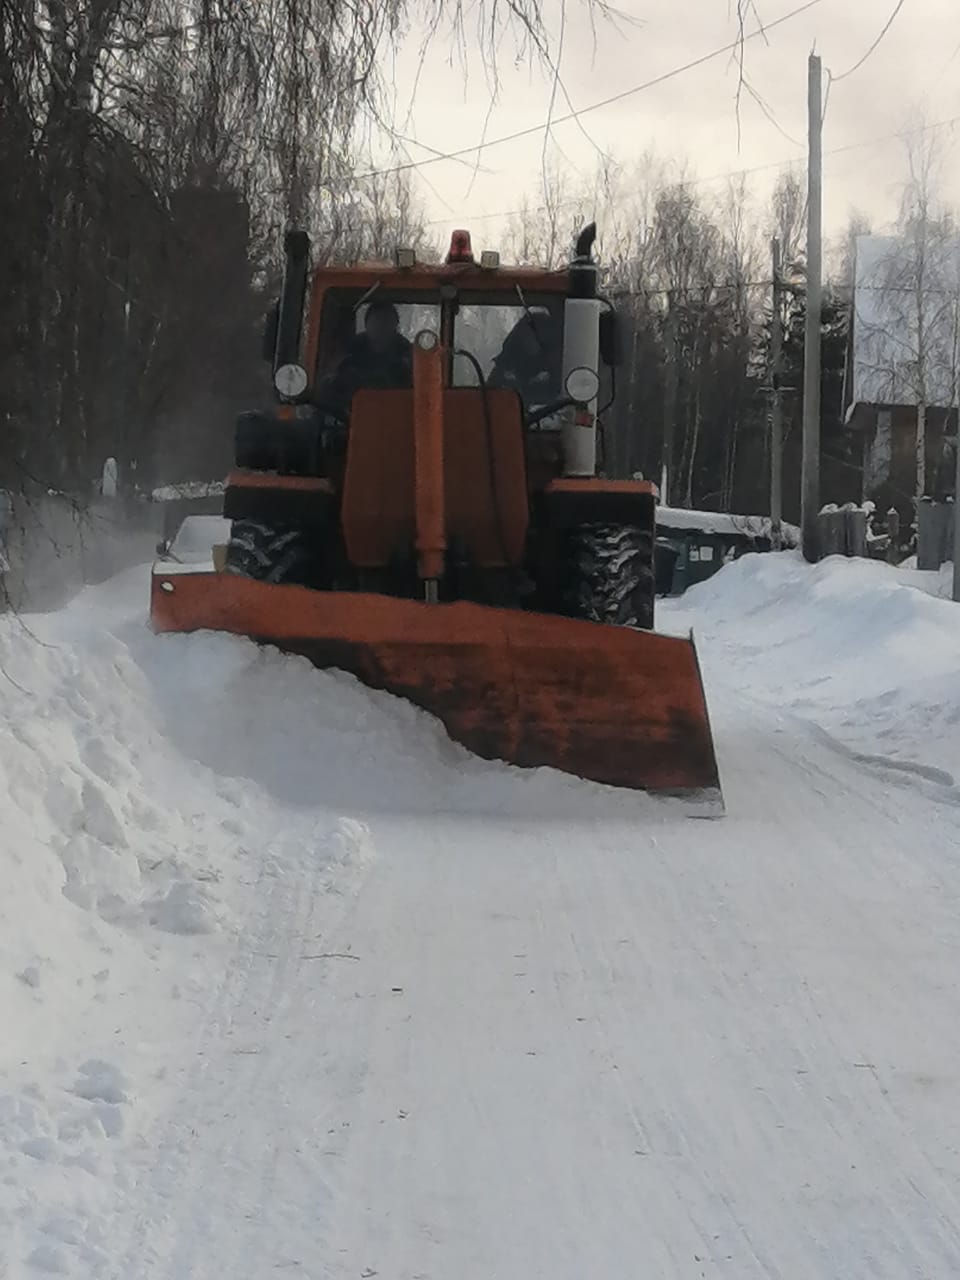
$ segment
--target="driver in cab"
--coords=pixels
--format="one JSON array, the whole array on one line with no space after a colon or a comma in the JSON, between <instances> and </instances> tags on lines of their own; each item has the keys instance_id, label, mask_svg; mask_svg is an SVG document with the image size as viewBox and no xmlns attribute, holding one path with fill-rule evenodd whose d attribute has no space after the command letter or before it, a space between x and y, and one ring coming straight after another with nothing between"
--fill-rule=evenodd
<instances>
[{"instance_id":1,"label":"driver in cab","mask_svg":"<svg viewBox=\"0 0 960 1280\"><path fill-rule=\"evenodd\" d=\"M490 387L517 390L528 411L532 406L546 404L560 396L560 335L556 318L545 309L537 308L526 312L508 334L494 362L488 381Z\"/></svg>"},{"instance_id":2,"label":"driver in cab","mask_svg":"<svg viewBox=\"0 0 960 1280\"><path fill-rule=\"evenodd\" d=\"M399 332L399 315L395 305L387 301L374 301L368 307L364 321L364 331L354 336L329 386L330 393L343 407L348 407L354 392L360 389L379 389L406 388L412 386L412 344Z\"/></svg>"}]
</instances>

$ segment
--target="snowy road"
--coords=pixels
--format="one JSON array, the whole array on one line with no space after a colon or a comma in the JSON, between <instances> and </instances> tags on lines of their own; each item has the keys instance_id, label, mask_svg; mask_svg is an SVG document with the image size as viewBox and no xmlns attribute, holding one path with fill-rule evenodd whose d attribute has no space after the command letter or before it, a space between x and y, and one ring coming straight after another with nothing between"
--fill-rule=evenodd
<instances>
[{"instance_id":1,"label":"snowy road","mask_svg":"<svg viewBox=\"0 0 960 1280\"><path fill-rule=\"evenodd\" d=\"M820 566L769 557L735 566L693 597L729 815L718 823L689 820L644 799L467 761L409 710L230 640L154 640L135 621L132 580L115 586L110 641L96 642L80 602L48 625L47 640L84 668L78 696L98 702L101 747L69 762L78 779L99 762L102 805L77 781L84 830L109 847L113 813L140 870L119 904L102 890L114 869L96 861L60 925L77 936L44 939L36 983L16 978L12 1013L37 1029L1 1060L0 1151L9 1168L0 1196L0 1275L16 1280L48 1271L107 1280L257 1278L456 1280L736 1278L948 1277L960 1274L960 788L960 633L951 610L875 566ZM69 1011L55 980L68 948L79 973L105 948L128 955L122 984L103 979L87 1010ZM58 1058L94 1060L68 1105L100 1108L79 1139L66 1121ZM175 872L140 856L141 827L180 848ZM72 714L59 669L48 680L44 717ZM29 758L8 748L9 771L29 779ZM111 776L110 749L122 742L127 775ZM44 811L66 823L63 797Z\"/></svg>"}]
</instances>

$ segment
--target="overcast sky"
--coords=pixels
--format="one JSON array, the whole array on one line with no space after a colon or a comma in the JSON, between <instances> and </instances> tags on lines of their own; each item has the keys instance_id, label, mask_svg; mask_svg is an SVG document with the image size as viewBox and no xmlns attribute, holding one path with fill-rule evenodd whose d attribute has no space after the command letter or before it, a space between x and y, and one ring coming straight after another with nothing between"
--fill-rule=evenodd
<instances>
[{"instance_id":1,"label":"overcast sky","mask_svg":"<svg viewBox=\"0 0 960 1280\"><path fill-rule=\"evenodd\" d=\"M742 140L738 151L735 99L738 69L728 54L662 84L580 117L591 143L573 121L556 127L556 139L572 169L590 175L596 158L593 143L629 163L652 144L666 155L685 156L704 177L804 157L807 56L815 44L826 69L841 76L864 55L893 11L895 0L821 0L808 12L747 43L745 53L748 81L768 106L776 126L748 96L742 102ZM852 205L865 210L880 226L893 215L902 178L904 143L894 139L830 156L830 150L900 132L923 110L932 123L960 115L960 0L907 0L884 41L857 72L832 87L825 125L825 217L827 233L840 231ZM617 28L600 22L594 39L584 3L568 0L561 71L564 84L577 111L673 69L735 38L734 0L625 0L623 7L634 23ZM494 247L503 222L495 214L515 207L521 194L538 188L543 134L486 149L476 175L471 165L446 161L422 168L418 185L440 237L452 226L474 227L476 240ZM490 97L479 58L473 57L469 76L448 61L448 46L434 43L421 73L406 133L441 152L469 146L482 138ZM485 126L489 140L546 121L552 85L549 72L526 65L514 66L509 48L501 60L499 97ZM417 77L419 31L399 48L390 71L400 112L407 110ZM936 131L949 151L946 166L951 197L960 201L960 123ZM766 24L799 7L803 0L756 0L756 9ZM562 0L545 0L545 12L556 42ZM765 199L776 173L764 172L752 177L758 200ZM555 115L569 110L559 95ZM412 147L409 153L419 160L426 152ZM703 186L705 192L720 190L719 182ZM802 143L796 148L783 133Z\"/></svg>"}]
</instances>

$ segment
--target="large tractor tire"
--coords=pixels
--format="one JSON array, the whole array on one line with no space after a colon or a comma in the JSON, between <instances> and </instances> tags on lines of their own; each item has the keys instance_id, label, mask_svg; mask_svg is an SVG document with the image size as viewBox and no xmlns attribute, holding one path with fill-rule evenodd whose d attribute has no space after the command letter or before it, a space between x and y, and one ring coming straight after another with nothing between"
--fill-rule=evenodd
<instances>
[{"instance_id":1,"label":"large tractor tire","mask_svg":"<svg viewBox=\"0 0 960 1280\"><path fill-rule=\"evenodd\" d=\"M226 553L226 571L257 580L277 584L308 585L311 565L310 557L301 530L291 527L273 527L251 520L235 520L232 524L231 534Z\"/></svg>"},{"instance_id":2,"label":"large tractor tire","mask_svg":"<svg viewBox=\"0 0 960 1280\"><path fill-rule=\"evenodd\" d=\"M574 616L604 624L648 630L653 628L655 588L653 537L651 531L632 525L589 524L581 526L571 532L571 556L568 601Z\"/></svg>"}]
</instances>

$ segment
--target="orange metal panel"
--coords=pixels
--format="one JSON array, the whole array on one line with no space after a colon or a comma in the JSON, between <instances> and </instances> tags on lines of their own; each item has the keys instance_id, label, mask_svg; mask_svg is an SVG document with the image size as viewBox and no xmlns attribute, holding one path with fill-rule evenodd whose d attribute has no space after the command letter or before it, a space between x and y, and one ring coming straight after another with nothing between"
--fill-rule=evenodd
<instances>
[{"instance_id":1,"label":"orange metal panel","mask_svg":"<svg viewBox=\"0 0 960 1280\"><path fill-rule=\"evenodd\" d=\"M545 488L546 493L577 493L587 492L627 494L649 494L657 497L659 492L657 486L650 482L632 480L628 481L586 477L558 478L551 481Z\"/></svg>"},{"instance_id":2,"label":"orange metal panel","mask_svg":"<svg viewBox=\"0 0 960 1280\"><path fill-rule=\"evenodd\" d=\"M484 569L519 563L523 553L528 521L523 434L519 400L514 392L497 389L486 392L491 425L489 439L481 393L473 388L443 390L443 477L446 539L457 538L465 545L472 563ZM359 390L353 398L341 513L345 544L352 564L369 568L386 565L396 552L413 546L416 536L414 462L413 392L402 390ZM493 467L489 464L492 443Z\"/></svg>"},{"instance_id":3,"label":"orange metal panel","mask_svg":"<svg viewBox=\"0 0 960 1280\"><path fill-rule=\"evenodd\" d=\"M521 406L516 392L499 389L488 390L489 435L482 393L472 388L446 390L444 400L447 525L450 536L457 537L466 548L472 563L484 569L518 564L524 552L529 516Z\"/></svg>"},{"instance_id":4,"label":"orange metal panel","mask_svg":"<svg viewBox=\"0 0 960 1280\"><path fill-rule=\"evenodd\" d=\"M413 547L415 536L413 417L413 392L406 390L362 390L355 393L352 402L341 506L342 531L348 556L353 565L364 568L380 567L389 563L396 552Z\"/></svg>"},{"instance_id":5,"label":"orange metal panel","mask_svg":"<svg viewBox=\"0 0 960 1280\"><path fill-rule=\"evenodd\" d=\"M153 628L158 631L218 630L239 634L309 658L317 665L350 671L367 684L403 696L441 719L451 737L484 758L504 760L522 767L547 766L610 785L661 792L719 792L719 780L698 664L692 641L539 614L489 608L469 603L434 605L370 594L319 593L292 586L274 586L231 575L170 573L161 566L154 572L151 608Z\"/></svg>"},{"instance_id":6,"label":"orange metal panel","mask_svg":"<svg viewBox=\"0 0 960 1280\"><path fill-rule=\"evenodd\" d=\"M288 490L301 492L332 493L333 487L328 479L321 478L280 475L272 472L264 472L235 468L228 474L227 487L255 489Z\"/></svg>"},{"instance_id":7,"label":"orange metal panel","mask_svg":"<svg viewBox=\"0 0 960 1280\"><path fill-rule=\"evenodd\" d=\"M419 577L425 581L437 581L443 576L446 545L446 510L444 476L444 413L443 362L446 355L438 343L429 351L415 345L413 353L414 451L416 545Z\"/></svg>"}]
</instances>

